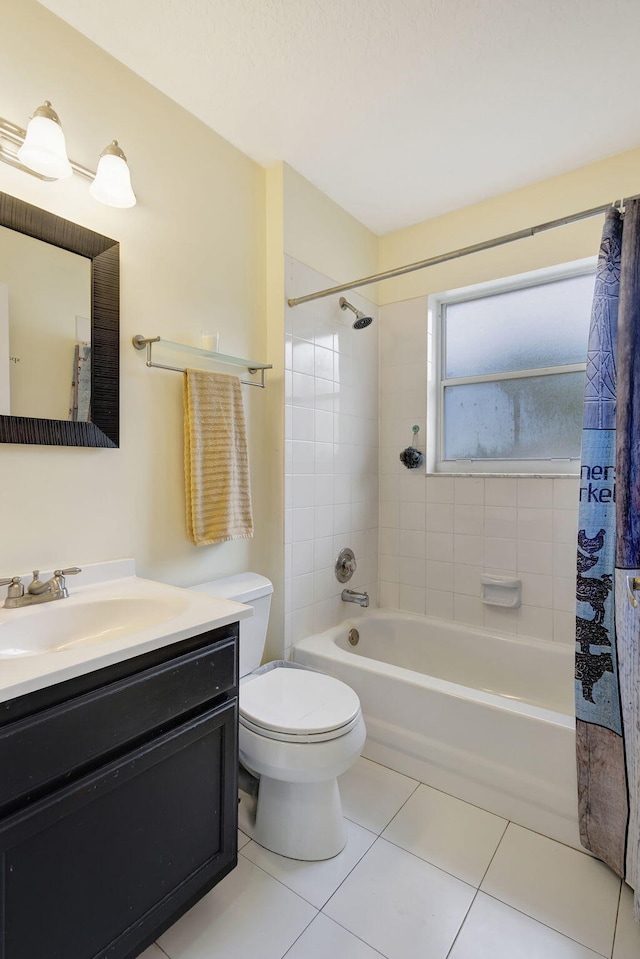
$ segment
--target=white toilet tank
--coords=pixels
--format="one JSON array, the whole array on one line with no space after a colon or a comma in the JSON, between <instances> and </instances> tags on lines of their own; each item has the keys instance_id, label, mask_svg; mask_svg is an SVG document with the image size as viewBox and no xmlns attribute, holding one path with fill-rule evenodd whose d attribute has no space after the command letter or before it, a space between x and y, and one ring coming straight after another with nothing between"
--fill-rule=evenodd
<instances>
[{"instance_id":1,"label":"white toilet tank","mask_svg":"<svg viewBox=\"0 0 640 959\"><path fill-rule=\"evenodd\" d=\"M239 665L240 678L245 676L260 665L265 645L273 586L270 580L256 573L248 572L198 584L190 587L194 591L252 606L254 610L253 616L240 622Z\"/></svg>"}]
</instances>

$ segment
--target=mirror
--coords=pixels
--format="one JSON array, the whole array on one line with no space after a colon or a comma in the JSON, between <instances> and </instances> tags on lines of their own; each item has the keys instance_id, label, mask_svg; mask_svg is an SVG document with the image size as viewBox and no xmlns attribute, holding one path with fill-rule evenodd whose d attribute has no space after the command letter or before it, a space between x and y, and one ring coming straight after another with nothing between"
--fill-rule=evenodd
<instances>
[{"instance_id":1,"label":"mirror","mask_svg":"<svg viewBox=\"0 0 640 959\"><path fill-rule=\"evenodd\" d=\"M119 434L119 244L114 241L0 192L0 442L101 447L118 447Z\"/></svg>"}]
</instances>

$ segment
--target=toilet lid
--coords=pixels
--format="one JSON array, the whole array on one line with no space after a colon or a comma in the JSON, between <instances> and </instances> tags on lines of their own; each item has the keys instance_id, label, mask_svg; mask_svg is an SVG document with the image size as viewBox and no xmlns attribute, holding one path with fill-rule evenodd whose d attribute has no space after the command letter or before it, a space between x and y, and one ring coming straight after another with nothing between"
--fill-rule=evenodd
<instances>
[{"instance_id":1,"label":"toilet lid","mask_svg":"<svg viewBox=\"0 0 640 959\"><path fill-rule=\"evenodd\" d=\"M348 685L330 676L305 669L290 669L277 667L243 682L240 688L240 716L250 725L272 732L305 736L326 733L354 722L360 714L360 703L356 694Z\"/></svg>"}]
</instances>

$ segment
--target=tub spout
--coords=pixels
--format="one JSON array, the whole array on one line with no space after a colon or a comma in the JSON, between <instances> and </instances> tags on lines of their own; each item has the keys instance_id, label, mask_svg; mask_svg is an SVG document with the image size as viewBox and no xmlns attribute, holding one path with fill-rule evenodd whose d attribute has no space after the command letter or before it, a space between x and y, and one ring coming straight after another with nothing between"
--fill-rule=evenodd
<instances>
[{"instance_id":1,"label":"tub spout","mask_svg":"<svg viewBox=\"0 0 640 959\"><path fill-rule=\"evenodd\" d=\"M363 607L369 607L369 597L367 591L359 592L349 589L344 589L342 592L341 597L343 601L348 602L356 603Z\"/></svg>"}]
</instances>

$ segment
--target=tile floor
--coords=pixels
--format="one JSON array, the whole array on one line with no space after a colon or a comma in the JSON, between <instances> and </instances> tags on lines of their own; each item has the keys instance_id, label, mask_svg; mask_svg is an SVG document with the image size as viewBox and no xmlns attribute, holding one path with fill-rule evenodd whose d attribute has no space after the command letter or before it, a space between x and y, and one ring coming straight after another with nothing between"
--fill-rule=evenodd
<instances>
[{"instance_id":1,"label":"tile floor","mask_svg":"<svg viewBox=\"0 0 640 959\"><path fill-rule=\"evenodd\" d=\"M348 846L337 858L321 863L303 863L281 858L239 835L239 866L146 951L141 959L376 959L610 959L640 959L640 928L632 920L632 892L597 860L362 758L340 781L349 834Z\"/></svg>"}]
</instances>

